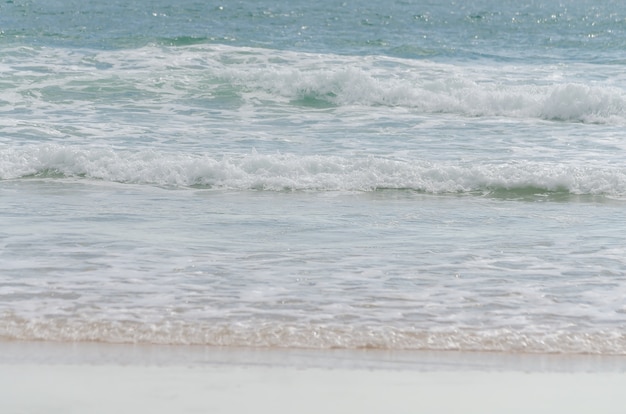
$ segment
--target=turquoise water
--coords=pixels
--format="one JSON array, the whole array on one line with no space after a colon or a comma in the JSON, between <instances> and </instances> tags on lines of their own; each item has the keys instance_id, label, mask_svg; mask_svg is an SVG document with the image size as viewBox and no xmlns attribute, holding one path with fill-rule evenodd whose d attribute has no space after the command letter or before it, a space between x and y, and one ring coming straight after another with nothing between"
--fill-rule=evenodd
<instances>
[{"instance_id":1,"label":"turquoise water","mask_svg":"<svg viewBox=\"0 0 626 414\"><path fill-rule=\"evenodd\" d=\"M623 220L626 196L625 142L626 108L625 41L626 7L615 1L573 1L556 3L475 1L465 2L398 1L379 6L366 2L182 2L10 1L0 4L0 337L6 339L325 348L438 349L528 352L626 354L626 227Z\"/></svg>"},{"instance_id":2,"label":"turquoise water","mask_svg":"<svg viewBox=\"0 0 626 414\"><path fill-rule=\"evenodd\" d=\"M226 2L182 1L176 4L164 1L92 1L7 1L2 6L2 42L9 46L17 44L27 46L106 49L131 49L153 44L176 47L211 43L245 47L261 47L284 50L355 55L381 55L416 59L431 58L457 60L468 60L480 58L517 61L529 59L539 63L569 61L608 63L623 63L621 52L626 44L623 4L617 1L588 1L574 0L557 2L513 1L393 1L379 6L366 1L327 2L281 1L238 1Z\"/></svg>"}]
</instances>

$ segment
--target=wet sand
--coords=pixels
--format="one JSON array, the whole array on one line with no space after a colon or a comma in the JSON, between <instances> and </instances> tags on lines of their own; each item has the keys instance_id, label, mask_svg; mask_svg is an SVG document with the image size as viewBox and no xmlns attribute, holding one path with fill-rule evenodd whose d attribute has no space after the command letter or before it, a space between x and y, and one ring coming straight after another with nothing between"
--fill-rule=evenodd
<instances>
[{"instance_id":1,"label":"wet sand","mask_svg":"<svg viewBox=\"0 0 626 414\"><path fill-rule=\"evenodd\" d=\"M547 413L563 412L574 413L621 413L626 404L626 357L574 356L439 352L336 351L225 349L199 347L90 344L67 344L36 342L0 342L0 412L5 413L275 413Z\"/></svg>"}]
</instances>

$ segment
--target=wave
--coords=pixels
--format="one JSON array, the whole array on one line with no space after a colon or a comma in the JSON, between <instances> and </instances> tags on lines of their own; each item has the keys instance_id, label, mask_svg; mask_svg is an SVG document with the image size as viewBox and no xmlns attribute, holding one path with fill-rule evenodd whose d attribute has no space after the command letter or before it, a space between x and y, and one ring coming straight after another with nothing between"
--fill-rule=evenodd
<instances>
[{"instance_id":1,"label":"wave","mask_svg":"<svg viewBox=\"0 0 626 414\"><path fill-rule=\"evenodd\" d=\"M457 70L436 75L415 67L416 74L381 77L362 68L338 67L329 69L303 71L289 68L253 73L231 73L232 82L288 99L295 103L313 102L314 106L348 106L352 105L402 107L429 114L455 114L471 117L490 117L535 118L546 120L591 123L623 123L626 119L626 95L623 90L615 87L591 85L579 82L569 82L546 85L529 84L513 85L499 82L494 79L487 82L474 79L468 74L459 74Z\"/></svg>"},{"instance_id":2,"label":"wave","mask_svg":"<svg viewBox=\"0 0 626 414\"><path fill-rule=\"evenodd\" d=\"M626 168L597 165L573 165L558 163L523 161L504 163L462 163L388 159L370 156L353 158L325 155L263 154L256 153L213 156L206 154L171 153L148 150L131 152L102 148L84 148L47 144L43 145L0 149L0 179L5 180L36 178L56 179L61 178L78 178L123 183L162 186L246 190L287 191L302 190L325 191L372 191L384 189L403 189L435 194L452 193L487 193L512 192L520 195L547 192L587 195L604 195L618 197L626 196Z\"/></svg>"},{"instance_id":3,"label":"wave","mask_svg":"<svg viewBox=\"0 0 626 414\"><path fill-rule=\"evenodd\" d=\"M21 48L3 51L2 68L8 94L2 97L7 107L39 107L47 111L70 106L79 111L86 101L112 106L135 101L147 110L161 110L167 103L176 102L178 112L198 109L198 105L222 108L227 105L220 98L242 105L274 105L326 107L362 106L369 107L402 107L419 114L451 114L470 117L512 117L573 122L626 124L626 93L623 76L615 66L572 64L568 66L540 65L496 66L483 62L459 62L454 64L379 56L347 56L204 44L194 44L195 39L181 38L171 46L150 46L129 50L104 51Z\"/></svg>"},{"instance_id":4,"label":"wave","mask_svg":"<svg viewBox=\"0 0 626 414\"><path fill-rule=\"evenodd\" d=\"M216 76L249 93L260 92L265 99L286 99L293 103L319 102L341 107L353 105L403 107L422 113L446 113L472 117L490 117L535 118L547 120L594 123L624 123L626 119L626 92L620 83L589 81L589 73L607 70L602 67L581 65L569 68L554 66L489 66L484 63L464 64L451 64L377 56L347 56L323 55L245 48L216 48L209 58L202 57L207 67L214 67ZM618 80L622 77L611 72L605 77L609 80ZM217 61L224 65L212 66Z\"/></svg>"}]
</instances>

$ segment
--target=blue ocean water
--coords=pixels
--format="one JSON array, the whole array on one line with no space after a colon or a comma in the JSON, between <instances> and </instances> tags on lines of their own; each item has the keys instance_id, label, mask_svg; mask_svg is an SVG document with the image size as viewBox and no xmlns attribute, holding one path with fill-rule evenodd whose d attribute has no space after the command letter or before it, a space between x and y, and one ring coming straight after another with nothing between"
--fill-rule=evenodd
<instances>
[{"instance_id":1,"label":"blue ocean water","mask_svg":"<svg viewBox=\"0 0 626 414\"><path fill-rule=\"evenodd\" d=\"M613 1L395 1L379 4L363 1L177 1L12 1L0 4L0 336L9 340L85 341L275 347L407 349L626 354L626 142L626 5Z\"/></svg>"}]
</instances>

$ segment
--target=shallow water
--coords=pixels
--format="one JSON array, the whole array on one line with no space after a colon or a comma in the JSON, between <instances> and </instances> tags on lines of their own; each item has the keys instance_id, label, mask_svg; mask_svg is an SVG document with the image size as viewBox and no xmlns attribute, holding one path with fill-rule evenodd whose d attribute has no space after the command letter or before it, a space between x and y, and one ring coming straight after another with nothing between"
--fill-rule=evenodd
<instances>
[{"instance_id":1,"label":"shallow water","mask_svg":"<svg viewBox=\"0 0 626 414\"><path fill-rule=\"evenodd\" d=\"M484 196L439 196L394 190L371 192L268 192L160 189L142 186L34 180L4 183L2 198L13 200L3 232L3 290L5 335L14 338L298 347L357 347L425 349L482 349L614 353L624 344L620 332L624 316L623 232L612 224L619 222L624 203L589 199L523 200Z\"/></svg>"}]
</instances>

